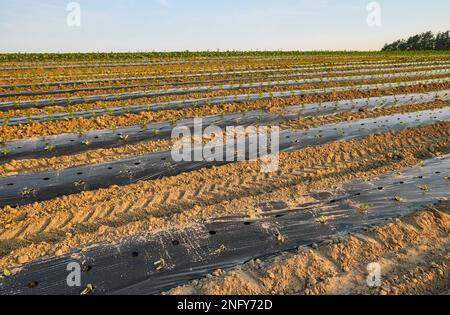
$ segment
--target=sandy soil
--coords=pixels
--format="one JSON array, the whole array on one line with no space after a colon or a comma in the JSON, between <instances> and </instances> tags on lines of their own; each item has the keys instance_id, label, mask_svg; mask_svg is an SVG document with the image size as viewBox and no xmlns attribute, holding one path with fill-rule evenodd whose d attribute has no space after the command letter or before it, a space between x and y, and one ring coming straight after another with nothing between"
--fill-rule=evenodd
<instances>
[{"instance_id":1,"label":"sandy soil","mask_svg":"<svg viewBox=\"0 0 450 315\"><path fill-rule=\"evenodd\" d=\"M264 201L281 200L293 205L304 200L304 195L310 190L327 189L354 178L366 178L416 165L424 158L450 152L450 123L441 123L431 126L372 136L367 139L333 143L280 155L280 172L267 174L260 173L259 161L250 161L187 173L172 177L120 187L115 187L58 198L52 200L14 208L8 206L3 208L0 220L0 267L17 267L39 257L52 254L61 255L69 250L104 240L111 241L144 232L155 232L162 229L187 226L199 220L234 213L255 217L261 210L256 206Z\"/></svg>"},{"instance_id":2,"label":"sandy soil","mask_svg":"<svg viewBox=\"0 0 450 315\"><path fill-rule=\"evenodd\" d=\"M223 295L227 294L250 295L280 294L285 295L352 294L380 295L393 294L446 294L450 287L450 243L449 239L450 219L450 202L445 202L434 208L428 209L401 219L396 219L384 225L376 227L369 231L327 241L312 248L303 247L293 253L284 253L265 261L253 260L228 272L217 270L209 277L194 281L187 285L172 289L167 294ZM381 286L371 287L367 284L368 264L376 262L381 266Z\"/></svg>"}]
</instances>

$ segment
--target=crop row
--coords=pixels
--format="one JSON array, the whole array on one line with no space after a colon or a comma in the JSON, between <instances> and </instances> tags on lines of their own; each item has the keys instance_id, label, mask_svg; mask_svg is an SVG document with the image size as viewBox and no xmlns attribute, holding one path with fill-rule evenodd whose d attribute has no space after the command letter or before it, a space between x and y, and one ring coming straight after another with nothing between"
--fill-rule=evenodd
<instances>
[{"instance_id":1,"label":"crop row","mask_svg":"<svg viewBox=\"0 0 450 315\"><path fill-rule=\"evenodd\" d=\"M91 190L117 185L127 185L143 179L148 180L159 178L214 165L222 165L233 161L227 161L223 159L211 162L201 161L186 161L176 162L172 160L171 151L166 151L95 165L84 166L51 172L25 174L3 178L0 178L0 208L9 205L21 205L51 199L59 196L76 193L80 191ZM437 122L450 120L450 107L443 109L424 111L406 115L402 114L342 123L321 126L304 131L280 131L280 152L290 152L303 148L341 140L359 139L375 133L399 130L433 124ZM254 152L248 144L249 138L247 141L245 157L249 158L259 156L260 151ZM194 148L190 155L195 156L198 149ZM243 158L235 156L235 162Z\"/></svg>"},{"instance_id":2,"label":"crop row","mask_svg":"<svg viewBox=\"0 0 450 315\"><path fill-rule=\"evenodd\" d=\"M373 64L361 65L350 65L352 64L329 66L331 65L317 65L305 67L303 66L293 65L289 67L282 67L278 66L274 67L266 67L254 69L245 68L244 70L222 71L217 71L217 69L206 69L197 73L192 73L188 71L181 74L169 74L146 76L128 76L130 73L122 73L121 77L80 80L25 83L0 85L0 88L13 89L28 87L41 86L45 87L56 86L80 84L114 82L128 81L149 80L157 80L180 79L210 77L247 74L278 73L300 71L302 72L311 70L315 71L320 70L326 70L330 72L335 72L336 69L354 69L354 71L365 70L370 70L366 68L375 68L375 70L386 68L409 67L424 66L429 65L430 68L444 66L450 64L450 60L449 62L415 62L391 63L380 65Z\"/></svg>"},{"instance_id":3,"label":"crop row","mask_svg":"<svg viewBox=\"0 0 450 315\"><path fill-rule=\"evenodd\" d=\"M100 148L108 148L120 146L124 144L133 144L141 141L169 139L173 128L183 126L192 129L194 125L193 119L185 119L175 122L163 122L113 129L93 131L82 134L64 134L52 136L7 142L0 146L1 151L0 164L13 160L36 158L50 156L58 156L77 153ZM241 126L277 124L305 117L314 117L362 110L372 110L378 108L405 106L450 100L450 89L445 91L388 96L377 97L298 105L285 107L280 113L273 113L266 110L257 110L246 112L204 117L202 122L203 128L214 125L222 128L237 125Z\"/></svg>"},{"instance_id":4,"label":"crop row","mask_svg":"<svg viewBox=\"0 0 450 315\"><path fill-rule=\"evenodd\" d=\"M196 93L210 93L218 91L228 91L235 90L252 89L256 88L260 89L278 87L288 87L309 84L336 83L349 81L353 82L374 80L399 79L422 77L440 75L447 75L450 71L448 70L436 70L434 71L429 71L402 73L379 75L370 75L343 77L319 78L293 80L252 83L229 84L217 86L202 86L183 88L169 88L165 90L156 90L138 91L126 93L95 95L90 95L81 97L63 98L23 101L16 101L0 102L0 111L5 111L17 109L39 108L51 106L62 106L66 107L72 105L92 103L101 101L106 102L131 99L148 98L177 95L186 95Z\"/></svg>"},{"instance_id":5,"label":"crop row","mask_svg":"<svg viewBox=\"0 0 450 315\"><path fill-rule=\"evenodd\" d=\"M391 83L382 83L332 87L311 89L268 92L264 92L249 94L244 94L184 100L164 102L159 102L148 104L113 107L79 111L55 113L43 115L28 115L24 117L9 117L0 119L0 123L4 126L11 126L23 124L30 124L34 122L53 121L72 119L83 117L87 118L92 117L96 117L105 115L112 116L127 114L146 112L154 112L166 110L178 110L202 106L225 105L223 104L266 100L288 98L299 96L309 95L326 94L349 91L365 91L381 89L390 89L400 87L405 87L418 85L441 84L450 82L450 78L443 78L441 79L433 79L413 81L407 81Z\"/></svg>"}]
</instances>

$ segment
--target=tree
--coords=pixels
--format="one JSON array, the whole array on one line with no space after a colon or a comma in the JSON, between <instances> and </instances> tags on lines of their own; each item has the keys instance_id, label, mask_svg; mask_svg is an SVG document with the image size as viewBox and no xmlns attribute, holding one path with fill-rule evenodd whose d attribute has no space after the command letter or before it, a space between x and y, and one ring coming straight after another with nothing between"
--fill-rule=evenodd
<instances>
[{"instance_id":1,"label":"tree","mask_svg":"<svg viewBox=\"0 0 450 315\"><path fill-rule=\"evenodd\" d=\"M401 51L424 50L450 50L450 31L442 32L437 33L436 36L430 31L415 35L414 35L406 39L401 39L389 44L385 44L381 51Z\"/></svg>"}]
</instances>

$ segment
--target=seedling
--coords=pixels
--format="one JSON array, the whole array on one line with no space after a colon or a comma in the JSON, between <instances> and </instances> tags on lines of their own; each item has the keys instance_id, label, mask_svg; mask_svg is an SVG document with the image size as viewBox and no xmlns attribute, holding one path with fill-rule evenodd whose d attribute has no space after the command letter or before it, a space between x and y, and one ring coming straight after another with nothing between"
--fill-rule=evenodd
<instances>
[{"instance_id":1,"label":"seedling","mask_svg":"<svg viewBox=\"0 0 450 315\"><path fill-rule=\"evenodd\" d=\"M92 143L91 142L89 139L86 139L82 141L82 144L88 146Z\"/></svg>"},{"instance_id":2,"label":"seedling","mask_svg":"<svg viewBox=\"0 0 450 315\"><path fill-rule=\"evenodd\" d=\"M43 149L48 152L52 152L56 151L56 147L54 145L46 144L45 148Z\"/></svg>"},{"instance_id":3,"label":"seedling","mask_svg":"<svg viewBox=\"0 0 450 315\"><path fill-rule=\"evenodd\" d=\"M78 188L82 188L80 187L84 186L85 182L80 180L81 181L76 181L72 184L74 184L74 187Z\"/></svg>"},{"instance_id":4,"label":"seedling","mask_svg":"<svg viewBox=\"0 0 450 315\"><path fill-rule=\"evenodd\" d=\"M396 201L401 202L403 200L401 196L397 195L394 197L395 202Z\"/></svg>"},{"instance_id":5,"label":"seedling","mask_svg":"<svg viewBox=\"0 0 450 315\"><path fill-rule=\"evenodd\" d=\"M360 212L364 213L368 211L369 207L369 205L365 204L363 204L359 206L358 209Z\"/></svg>"},{"instance_id":6,"label":"seedling","mask_svg":"<svg viewBox=\"0 0 450 315\"><path fill-rule=\"evenodd\" d=\"M218 254L220 254L226 251L226 249L225 245L221 244L223 245L219 245L221 246L213 252L215 253Z\"/></svg>"},{"instance_id":7,"label":"seedling","mask_svg":"<svg viewBox=\"0 0 450 315\"><path fill-rule=\"evenodd\" d=\"M12 153L11 152L11 151L7 149L3 149L1 150L0 151L0 152L2 156L6 156Z\"/></svg>"},{"instance_id":8,"label":"seedling","mask_svg":"<svg viewBox=\"0 0 450 315\"><path fill-rule=\"evenodd\" d=\"M428 185L421 185L423 186L418 186L419 188L420 189L424 192L429 192L429 188Z\"/></svg>"},{"instance_id":9,"label":"seedling","mask_svg":"<svg viewBox=\"0 0 450 315\"><path fill-rule=\"evenodd\" d=\"M420 160L418 164L420 167L424 167L425 163L423 160Z\"/></svg>"},{"instance_id":10,"label":"seedling","mask_svg":"<svg viewBox=\"0 0 450 315\"><path fill-rule=\"evenodd\" d=\"M121 135L120 138L122 141L127 141L129 137L129 135L125 134L123 135Z\"/></svg>"},{"instance_id":11,"label":"seedling","mask_svg":"<svg viewBox=\"0 0 450 315\"><path fill-rule=\"evenodd\" d=\"M154 261L154 266L156 271L160 271L164 268L166 264L164 259L163 258L159 258L161 259L159 260L155 262Z\"/></svg>"},{"instance_id":12,"label":"seedling","mask_svg":"<svg viewBox=\"0 0 450 315\"><path fill-rule=\"evenodd\" d=\"M81 295L87 295L91 293L94 289L93 285L89 283L90 284L87 284L86 288L79 294Z\"/></svg>"},{"instance_id":13,"label":"seedling","mask_svg":"<svg viewBox=\"0 0 450 315\"><path fill-rule=\"evenodd\" d=\"M275 234L276 241L279 243L284 243L285 241L285 237L278 229Z\"/></svg>"},{"instance_id":14,"label":"seedling","mask_svg":"<svg viewBox=\"0 0 450 315\"><path fill-rule=\"evenodd\" d=\"M4 277L8 277L12 275L12 273L6 268L4 268L3 271L3 275Z\"/></svg>"},{"instance_id":15,"label":"seedling","mask_svg":"<svg viewBox=\"0 0 450 315\"><path fill-rule=\"evenodd\" d=\"M317 222L319 222L321 224L325 224L329 221L329 217L325 215L321 215L317 220Z\"/></svg>"}]
</instances>

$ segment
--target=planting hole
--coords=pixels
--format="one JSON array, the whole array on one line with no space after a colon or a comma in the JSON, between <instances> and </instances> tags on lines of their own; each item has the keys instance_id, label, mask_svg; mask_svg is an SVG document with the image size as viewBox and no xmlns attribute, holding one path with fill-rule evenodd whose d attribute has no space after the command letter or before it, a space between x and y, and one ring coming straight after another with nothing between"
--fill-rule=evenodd
<instances>
[{"instance_id":1,"label":"planting hole","mask_svg":"<svg viewBox=\"0 0 450 315\"><path fill-rule=\"evenodd\" d=\"M138 257L139 255L139 253L137 252L132 252L131 256L132 254L132 257Z\"/></svg>"},{"instance_id":2,"label":"planting hole","mask_svg":"<svg viewBox=\"0 0 450 315\"><path fill-rule=\"evenodd\" d=\"M82 175L84 173L82 172L77 172L77 175Z\"/></svg>"},{"instance_id":3,"label":"planting hole","mask_svg":"<svg viewBox=\"0 0 450 315\"><path fill-rule=\"evenodd\" d=\"M217 232L212 230L208 232L210 233L208 234L212 235L216 235Z\"/></svg>"},{"instance_id":4,"label":"planting hole","mask_svg":"<svg viewBox=\"0 0 450 315\"><path fill-rule=\"evenodd\" d=\"M47 177L42 179L45 181L51 180L49 179L51 178Z\"/></svg>"},{"instance_id":5,"label":"planting hole","mask_svg":"<svg viewBox=\"0 0 450 315\"><path fill-rule=\"evenodd\" d=\"M181 243L177 240L173 240L172 243L174 246L177 246Z\"/></svg>"},{"instance_id":6,"label":"planting hole","mask_svg":"<svg viewBox=\"0 0 450 315\"><path fill-rule=\"evenodd\" d=\"M247 221L243 223L245 224L243 225L247 225L247 226L252 224L252 223Z\"/></svg>"}]
</instances>

